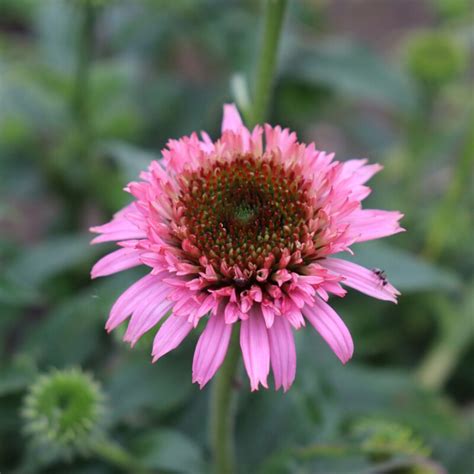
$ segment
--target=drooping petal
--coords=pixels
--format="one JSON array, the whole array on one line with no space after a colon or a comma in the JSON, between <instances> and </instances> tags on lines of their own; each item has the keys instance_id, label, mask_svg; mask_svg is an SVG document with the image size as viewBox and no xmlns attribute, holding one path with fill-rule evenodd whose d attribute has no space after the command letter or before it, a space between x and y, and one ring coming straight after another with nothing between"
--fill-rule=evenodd
<instances>
[{"instance_id":1,"label":"drooping petal","mask_svg":"<svg viewBox=\"0 0 474 474\"><path fill-rule=\"evenodd\" d=\"M235 105L233 104L225 104L224 109L222 125L221 130L222 128L222 133L228 130L235 132L239 132L242 126L243 128L243 123L239 113Z\"/></svg>"},{"instance_id":2,"label":"drooping petal","mask_svg":"<svg viewBox=\"0 0 474 474\"><path fill-rule=\"evenodd\" d=\"M281 308L282 314L286 319L295 329L299 329L306 324L301 313L301 309L298 308L290 298L283 298L282 309Z\"/></svg>"},{"instance_id":3,"label":"drooping petal","mask_svg":"<svg viewBox=\"0 0 474 474\"><path fill-rule=\"evenodd\" d=\"M328 344L344 365L352 356L354 347L351 335L345 324L335 311L326 303L319 298L315 298L314 307L306 306L303 309L303 314Z\"/></svg>"},{"instance_id":4,"label":"drooping petal","mask_svg":"<svg viewBox=\"0 0 474 474\"><path fill-rule=\"evenodd\" d=\"M385 280L381 279L375 272L364 267L351 262L335 258L327 258L319 261L320 265L340 276L344 277L342 283L359 291L375 298L396 303L396 298L400 293L389 283Z\"/></svg>"},{"instance_id":5,"label":"drooping petal","mask_svg":"<svg viewBox=\"0 0 474 474\"><path fill-rule=\"evenodd\" d=\"M268 331L270 350L271 363L275 384L276 391L282 386L285 392L290 388L294 380L296 372L296 355L294 339L289 322L284 317L280 316L275 318L273 325Z\"/></svg>"},{"instance_id":6,"label":"drooping petal","mask_svg":"<svg viewBox=\"0 0 474 474\"><path fill-rule=\"evenodd\" d=\"M350 178L353 185L361 185L367 182L373 175L382 170L382 166L378 164L367 165L367 159L352 159L342 163L343 167L342 169L341 178Z\"/></svg>"},{"instance_id":7,"label":"drooping petal","mask_svg":"<svg viewBox=\"0 0 474 474\"><path fill-rule=\"evenodd\" d=\"M275 309L271 307L268 305L263 304L261 307L262 316L264 317L265 323L267 328L271 328L273 324L275 316Z\"/></svg>"},{"instance_id":8,"label":"drooping petal","mask_svg":"<svg viewBox=\"0 0 474 474\"><path fill-rule=\"evenodd\" d=\"M173 302L165 299L152 307L150 306L147 308L148 312L137 313L137 317L133 322L131 321L124 336L123 340L130 343L132 348L144 334L152 328L157 325L160 320L172 309ZM135 314L134 312L132 319Z\"/></svg>"},{"instance_id":9,"label":"drooping petal","mask_svg":"<svg viewBox=\"0 0 474 474\"><path fill-rule=\"evenodd\" d=\"M173 306L174 302L167 298L171 291L170 286L163 282L158 283L160 284L153 285L153 291L145 298L138 302L134 310L131 318L124 336L124 341L130 342L132 346L136 344L140 337L157 324Z\"/></svg>"},{"instance_id":10,"label":"drooping petal","mask_svg":"<svg viewBox=\"0 0 474 474\"><path fill-rule=\"evenodd\" d=\"M131 248L123 248L110 253L99 260L93 267L91 271L91 277L92 279L113 274L125 270L142 264L140 258L140 253L137 249Z\"/></svg>"},{"instance_id":11,"label":"drooping petal","mask_svg":"<svg viewBox=\"0 0 474 474\"><path fill-rule=\"evenodd\" d=\"M138 303L147 297L153 291L154 287L160 283L162 277L157 275L147 275L132 285L117 299L112 308L108 319L105 326L107 331L110 332L122 323L133 311Z\"/></svg>"},{"instance_id":12,"label":"drooping petal","mask_svg":"<svg viewBox=\"0 0 474 474\"><path fill-rule=\"evenodd\" d=\"M213 376L221 365L226 355L233 326L232 324L225 324L224 314L217 314L209 317L207 325L198 341L194 355L192 373L193 371L193 382L198 382L201 390Z\"/></svg>"},{"instance_id":13,"label":"drooping petal","mask_svg":"<svg viewBox=\"0 0 474 474\"><path fill-rule=\"evenodd\" d=\"M224 314L225 320L227 324L231 324L237 321L239 317L240 312L237 305L236 304L232 302L228 302L225 308Z\"/></svg>"},{"instance_id":14,"label":"drooping petal","mask_svg":"<svg viewBox=\"0 0 474 474\"><path fill-rule=\"evenodd\" d=\"M242 352L244 364L251 383L251 391L258 390L260 382L266 388L268 388L267 379L270 367L270 350L267 330L264 319L259 309L254 306L249 312L249 318L241 321L240 344Z\"/></svg>"},{"instance_id":15,"label":"drooping petal","mask_svg":"<svg viewBox=\"0 0 474 474\"><path fill-rule=\"evenodd\" d=\"M97 226L94 226L89 229L91 232L101 234L93 239L91 243L99 243L103 242L145 238L147 234L132 221L138 221L142 219L136 209L136 204L133 202L119 211L114 215L112 220L105 224ZM127 219L127 215L133 216L133 219Z\"/></svg>"},{"instance_id":16,"label":"drooping petal","mask_svg":"<svg viewBox=\"0 0 474 474\"><path fill-rule=\"evenodd\" d=\"M346 222L350 225L349 233L355 240L355 242L363 242L389 236L406 230L399 225L399 221L404 215L397 211L390 211L366 209L356 211L346 218Z\"/></svg>"},{"instance_id":17,"label":"drooping petal","mask_svg":"<svg viewBox=\"0 0 474 474\"><path fill-rule=\"evenodd\" d=\"M193 324L189 323L186 316L178 316L171 314L161 327L154 338L152 356L153 354L153 362L154 362L167 353L179 346L180 344L193 328Z\"/></svg>"},{"instance_id":18,"label":"drooping petal","mask_svg":"<svg viewBox=\"0 0 474 474\"><path fill-rule=\"evenodd\" d=\"M111 231L105 232L91 240L91 244L95 244L107 242L118 241L133 239L137 239L144 238L145 234L139 229L135 228L131 228L127 225L122 228ZM93 231L92 229L98 229L99 227L89 229Z\"/></svg>"}]
</instances>

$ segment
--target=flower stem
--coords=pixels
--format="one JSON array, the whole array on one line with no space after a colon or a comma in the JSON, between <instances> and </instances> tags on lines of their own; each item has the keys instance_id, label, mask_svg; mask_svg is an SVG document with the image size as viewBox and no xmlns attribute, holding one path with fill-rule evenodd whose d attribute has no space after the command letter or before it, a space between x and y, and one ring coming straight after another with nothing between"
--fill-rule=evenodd
<instances>
[{"instance_id":1,"label":"flower stem","mask_svg":"<svg viewBox=\"0 0 474 474\"><path fill-rule=\"evenodd\" d=\"M474 134L470 133L474 124L474 113L470 113L466 121L467 127L462 132L464 136L460 140L462 144L457 165L453 172L450 184L434 213L432 216L423 253L430 259L435 260L442 252L446 246L450 236L453 232L455 220L459 213L459 204L472 176L471 172L474 161Z\"/></svg>"},{"instance_id":2,"label":"flower stem","mask_svg":"<svg viewBox=\"0 0 474 474\"><path fill-rule=\"evenodd\" d=\"M239 342L239 326L235 325L226 357L220 369L213 382L210 400L210 440L215 474L234 474L236 471L234 449L234 431L236 404L236 395L234 387L234 378L238 367L240 351ZM245 116L247 125L251 127L264 121L270 102L279 41L285 12L288 0L266 0L264 18L263 35L260 53L257 64L253 100L253 106Z\"/></svg>"},{"instance_id":3,"label":"flower stem","mask_svg":"<svg viewBox=\"0 0 474 474\"><path fill-rule=\"evenodd\" d=\"M82 19L78 41L77 59L72 100L72 108L75 120L84 140L88 139L89 131L89 98L90 70L93 50L94 48L94 34L96 19L96 14L95 9L90 0L84 0L81 11Z\"/></svg>"},{"instance_id":4,"label":"flower stem","mask_svg":"<svg viewBox=\"0 0 474 474\"><path fill-rule=\"evenodd\" d=\"M94 446L95 453L106 462L116 467L125 472L132 472L138 474L148 474L151 472L141 465L137 459L136 459L122 447L120 445L109 439L103 439Z\"/></svg>"},{"instance_id":5,"label":"flower stem","mask_svg":"<svg viewBox=\"0 0 474 474\"><path fill-rule=\"evenodd\" d=\"M474 336L474 329L472 325L472 317L474 306L474 280L468 285L467 285L463 295L457 295L456 302L443 298L437 301L437 309L443 313L443 319L439 338L422 361L416 373L417 380L419 380L421 384L429 389L438 390L444 385L461 359L463 354L468 348ZM461 299L460 304L457 302Z\"/></svg>"},{"instance_id":6,"label":"flower stem","mask_svg":"<svg viewBox=\"0 0 474 474\"><path fill-rule=\"evenodd\" d=\"M213 382L210 400L210 441L213 458L214 468L215 474L234 474L235 470L234 441L234 428L236 405L236 395L234 385L236 372L238 367L240 351L239 340L239 327L234 325L233 332L226 357L220 369Z\"/></svg>"},{"instance_id":7,"label":"flower stem","mask_svg":"<svg viewBox=\"0 0 474 474\"><path fill-rule=\"evenodd\" d=\"M287 4L287 0L266 0L264 18L263 33L260 54L257 62L253 100L253 107L248 125L253 126L264 121L269 105L271 96L280 36L285 12Z\"/></svg>"}]
</instances>

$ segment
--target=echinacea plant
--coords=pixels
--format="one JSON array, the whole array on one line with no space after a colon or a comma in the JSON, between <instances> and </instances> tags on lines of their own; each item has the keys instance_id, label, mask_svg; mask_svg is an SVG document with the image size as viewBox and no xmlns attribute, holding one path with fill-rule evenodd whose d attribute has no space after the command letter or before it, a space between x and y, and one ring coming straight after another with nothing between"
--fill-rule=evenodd
<instances>
[{"instance_id":1,"label":"echinacea plant","mask_svg":"<svg viewBox=\"0 0 474 474\"><path fill-rule=\"evenodd\" d=\"M137 266L146 266L149 272L127 289L113 305L105 327L109 332L128 320L124 339L133 346L144 334L160 324L154 339L152 353L154 362L174 349L202 322L206 323L195 349L191 378L202 388L219 372L210 399L210 438L215 473L223 474L236 472L232 445L233 427L233 376L241 353L252 391L267 386L271 368L276 389L289 390L296 376L296 352L293 332L310 322L342 362L346 363L353 356L353 343L349 330L328 302L330 295L344 297L346 285L375 298L395 302L398 292L387 280L383 271L365 268L342 258L343 252L349 252L352 244L390 236L403 230L399 225L402 214L396 211L363 209L361 203L371 192L365 183L382 168L365 160L334 161L334 154L318 150L314 144L299 143L296 134L278 126L262 125L269 103L278 43L287 0L267 0L261 49L251 103L244 104L247 93L238 94L247 123L256 126L246 127L235 104L225 104L220 138L214 141L204 132L168 142L160 160L153 161L137 180L124 189L132 195L132 202L116 214L110 222L90 229L98 235L92 243L116 242L120 248L99 260L92 269L92 278L102 277Z\"/></svg>"}]
</instances>

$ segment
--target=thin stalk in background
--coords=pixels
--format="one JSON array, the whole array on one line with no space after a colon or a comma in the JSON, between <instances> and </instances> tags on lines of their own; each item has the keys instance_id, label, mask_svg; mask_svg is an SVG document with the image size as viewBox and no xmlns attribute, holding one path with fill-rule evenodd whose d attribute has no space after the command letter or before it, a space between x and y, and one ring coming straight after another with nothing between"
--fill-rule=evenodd
<instances>
[{"instance_id":1,"label":"thin stalk in background","mask_svg":"<svg viewBox=\"0 0 474 474\"><path fill-rule=\"evenodd\" d=\"M438 308L441 315L445 315L438 339L422 361L417 371L417 377L424 386L431 389L440 389L449 378L474 336L472 324L472 316L474 309L473 287L471 281L471 286L467 285L464 290L462 295L457 295L450 300L442 301ZM455 217L459 211L460 202L472 176L472 165L474 154L474 135L469 133L474 122L474 116L472 113L468 119L465 141L460 152L459 162L456 167L449 187L432 216L423 253L429 260L436 260L446 247L451 233L456 232L455 225Z\"/></svg>"},{"instance_id":2,"label":"thin stalk in background","mask_svg":"<svg viewBox=\"0 0 474 474\"><path fill-rule=\"evenodd\" d=\"M109 464L114 466L120 470L127 473L142 474L151 474L151 471L142 466L138 460L136 459L118 444L108 439L104 439L96 444L94 447L95 454ZM156 470L152 471L157 474Z\"/></svg>"},{"instance_id":3,"label":"thin stalk in background","mask_svg":"<svg viewBox=\"0 0 474 474\"><path fill-rule=\"evenodd\" d=\"M467 121L467 128L465 133L464 144L460 152L459 161L454 171L449 187L440 203L433 214L427 236L425 247L423 252L426 257L432 260L436 259L444 249L449 233L453 231L453 227L449 224L459 211L459 202L469 185L469 180L472 179L472 168L474 160L474 135L471 131L474 125L474 115L472 112Z\"/></svg>"},{"instance_id":4,"label":"thin stalk in background","mask_svg":"<svg viewBox=\"0 0 474 474\"><path fill-rule=\"evenodd\" d=\"M257 62L254 87L253 88L253 107L251 111L251 116L248 125L252 127L258 123L264 123L270 103L276 66L279 42L285 13L287 4L287 0L267 0L265 4L264 22L262 40L260 53Z\"/></svg>"},{"instance_id":5,"label":"thin stalk in background","mask_svg":"<svg viewBox=\"0 0 474 474\"><path fill-rule=\"evenodd\" d=\"M90 71L94 47L94 36L96 17L95 7L90 0L84 0L81 5L81 22L78 40L77 61L72 96L72 109L75 120L80 133L82 141L87 142L90 130L89 125L89 101Z\"/></svg>"},{"instance_id":6,"label":"thin stalk in background","mask_svg":"<svg viewBox=\"0 0 474 474\"><path fill-rule=\"evenodd\" d=\"M438 302L439 309L443 312L444 316L440 330L440 336L431 349L422 361L416 373L417 378L423 386L430 389L439 390L449 378L468 346L474 336L474 330L472 322L472 317L474 310L474 281L465 288L461 304L456 304L444 298Z\"/></svg>"},{"instance_id":7,"label":"thin stalk in background","mask_svg":"<svg viewBox=\"0 0 474 474\"><path fill-rule=\"evenodd\" d=\"M90 85L91 67L94 50L94 33L97 20L97 10L90 0L83 0L75 6L78 18L78 26L75 55L75 66L71 80L71 85L69 102L70 114L74 126L61 139L61 153L59 157L55 154L50 154L42 163L46 175L51 187L61 196L64 203L67 207L65 214L65 228L71 231L77 228L84 202L84 196L90 192L89 177L93 172L90 165L90 145L93 132L91 125L90 108Z\"/></svg>"}]
</instances>

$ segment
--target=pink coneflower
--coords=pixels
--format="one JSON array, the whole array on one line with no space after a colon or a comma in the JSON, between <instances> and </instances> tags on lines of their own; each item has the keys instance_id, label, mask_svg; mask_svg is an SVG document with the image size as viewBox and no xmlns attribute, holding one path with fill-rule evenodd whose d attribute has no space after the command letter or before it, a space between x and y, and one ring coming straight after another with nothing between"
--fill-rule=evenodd
<instances>
[{"instance_id":1,"label":"pink coneflower","mask_svg":"<svg viewBox=\"0 0 474 474\"><path fill-rule=\"evenodd\" d=\"M333 156L297 141L295 133L279 127L256 126L251 132L245 127L235 106L225 105L221 138L214 143L206 133L169 141L161 162L153 161L137 182L131 182L125 189L136 199L117 213L109 223L90 229L99 234L92 242L117 241L120 248L98 261L92 270L92 278L109 275L139 265L149 266L150 272L127 289L113 305L106 327L109 332L130 317L124 340L134 345L142 335L165 318L154 339L152 355L155 361L176 347L204 318L205 326L196 347L193 364L193 380L203 387L214 375L224 360L234 325L240 325L240 344L244 363L253 391L261 384L266 388L271 366L276 389L289 389L295 377L296 359L293 330L299 330L308 321L316 329L342 362L346 363L353 354L352 338L345 324L327 302L330 293L341 297L346 293L340 283L376 298L395 302L398 291L378 272L330 255L350 250L351 244L392 235L403 230L398 223L402 213L361 208L361 202L371 191L364 183L382 168L378 165L367 165L366 160L334 161Z\"/></svg>"}]
</instances>

